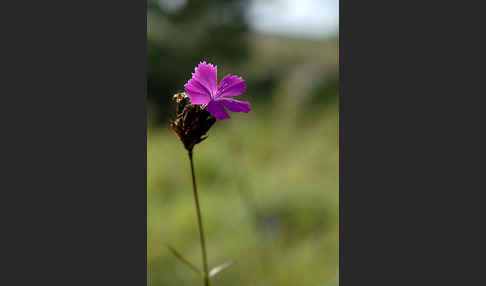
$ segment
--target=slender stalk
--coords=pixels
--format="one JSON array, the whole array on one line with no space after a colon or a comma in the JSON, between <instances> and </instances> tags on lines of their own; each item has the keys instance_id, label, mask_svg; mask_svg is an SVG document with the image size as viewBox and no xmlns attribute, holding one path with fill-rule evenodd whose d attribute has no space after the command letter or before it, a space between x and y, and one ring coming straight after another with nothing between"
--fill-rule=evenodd
<instances>
[{"instance_id":1,"label":"slender stalk","mask_svg":"<svg viewBox=\"0 0 486 286\"><path fill-rule=\"evenodd\" d=\"M204 286L210 286L208 267L207 260L206 246L205 242L204 233L201 214L200 207L197 190L196 183L193 160L192 150L188 151L191 169L192 180L193 186L193 191L195 200L198 223L202 253L203 267L203 278Z\"/></svg>"}]
</instances>

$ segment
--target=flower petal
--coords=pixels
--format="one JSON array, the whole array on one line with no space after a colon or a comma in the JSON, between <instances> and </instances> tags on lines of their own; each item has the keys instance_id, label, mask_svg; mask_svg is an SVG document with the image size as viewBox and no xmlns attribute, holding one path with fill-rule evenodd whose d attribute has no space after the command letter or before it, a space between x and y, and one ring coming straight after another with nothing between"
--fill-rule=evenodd
<instances>
[{"instance_id":1,"label":"flower petal","mask_svg":"<svg viewBox=\"0 0 486 286\"><path fill-rule=\"evenodd\" d=\"M232 75L228 74L221 81L218 86L216 98L220 97L224 97L235 96L244 93L246 89L245 81L240 77L236 75L230 76Z\"/></svg>"},{"instance_id":2,"label":"flower petal","mask_svg":"<svg viewBox=\"0 0 486 286\"><path fill-rule=\"evenodd\" d=\"M192 73L192 77L185 85L185 89L189 97L192 104L207 104L210 100L217 92L217 67L214 66L205 62L201 62L195 69L195 73Z\"/></svg>"},{"instance_id":3,"label":"flower petal","mask_svg":"<svg viewBox=\"0 0 486 286\"><path fill-rule=\"evenodd\" d=\"M216 93L218 84L217 83L217 67L209 63L209 64L205 62L201 62L195 69L195 73L193 73L193 78L196 79L213 95Z\"/></svg>"},{"instance_id":4,"label":"flower petal","mask_svg":"<svg viewBox=\"0 0 486 286\"><path fill-rule=\"evenodd\" d=\"M232 112L242 112L247 113L251 110L249 106L250 106L250 103L245 101L241 101L230 98L220 98L216 101L222 103L226 108Z\"/></svg>"},{"instance_id":5,"label":"flower petal","mask_svg":"<svg viewBox=\"0 0 486 286\"><path fill-rule=\"evenodd\" d=\"M187 93L189 97L192 104L207 104L211 99L211 95L207 89L196 79L192 78L184 85L186 93Z\"/></svg>"},{"instance_id":6,"label":"flower petal","mask_svg":"<svg viewBox=\"0 0 486 286\"><path fill-rule=\"evenodd\" d=\"M216 119L221 120L225 119L230 118L230 117L226 111L221 103L217 101L213 100L212 99L206 107L206 110L213 115Z\"/></svg>"}]
</instances>

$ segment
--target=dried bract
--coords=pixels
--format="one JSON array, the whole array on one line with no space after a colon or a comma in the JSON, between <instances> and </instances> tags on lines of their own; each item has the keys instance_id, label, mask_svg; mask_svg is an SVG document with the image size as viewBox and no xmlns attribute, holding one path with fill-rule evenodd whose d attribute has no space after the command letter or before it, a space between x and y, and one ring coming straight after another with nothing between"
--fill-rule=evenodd
<instances>
[{"instance_id":1,"label":"dried bract","mask_svg":"<svg viewBox=\"0 0 486 286\"><path fill-rule=\"evenodd\" d=\"M206 134L209 130L216 120L213 116L200 105L194 105L189 103L189 98L185 92L179 93L173 96L173 99L176 103L176 120L169 120L174 131L189 152L191 152L195 145L207 138Z\"/></svg>"}]
</instances>

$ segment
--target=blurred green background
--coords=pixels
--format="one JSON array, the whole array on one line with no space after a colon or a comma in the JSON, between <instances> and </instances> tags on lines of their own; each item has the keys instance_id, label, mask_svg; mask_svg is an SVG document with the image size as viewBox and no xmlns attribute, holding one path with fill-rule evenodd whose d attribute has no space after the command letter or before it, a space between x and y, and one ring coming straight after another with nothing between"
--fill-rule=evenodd
<instances>
[{"instance_id":1,"label":"blurred green background","mask_svg":"<svg viewBox=\"0 0 486 286\"><path fill-rule=\"evenodd\" d=\"M298 9L285 1L232 1L149 0L147 20L148 110L147 145L147 170L148 286L201 285L200 278L171 254L163 243L168 243L196 265L201 267L201 258L196 215L187 153L170 128L168 118L173 114L172 95L182 90L198 62L205 60L218 65L218 81L227 73L238 74L246 80L248 92L236 98L251 102L252 111L248 114L230 113L231 119L216 122L209 132L209 138L195 147L194 155L196 175L208 248L209 264L211 268L232 259L237 262L212 279L212 285L314 285L325 286L338 285L339 226L338 58L337 29L324 32L325 20L320 27L316 20L294 16L312 11L322 16L338 12L318 1L301 1ZM281 18L272 18L275 13Z\"/></svg>"}]
</instances>

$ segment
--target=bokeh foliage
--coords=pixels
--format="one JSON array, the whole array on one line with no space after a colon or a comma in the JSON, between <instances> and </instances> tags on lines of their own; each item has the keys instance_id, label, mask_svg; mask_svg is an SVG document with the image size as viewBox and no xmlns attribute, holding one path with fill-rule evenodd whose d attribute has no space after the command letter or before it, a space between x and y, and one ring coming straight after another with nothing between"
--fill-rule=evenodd
<instances>
[{"instance_id":1,"label":"bokeh foliage","mask_svg":"<svg viewBox=\"0 0 486 286\"><path fill-rule=\"evenodd\" d=\"M330 107L326 114L299 115L295 122L313 122L304 126L281 124L287 121L281 113L281 118L254 113L249 116L233 116L232 121L218 122L211 131L209 138L195 148L195 165L207 237L210 266L215 266L233 258L237 262L214 279L214 285L337 285L338 249L338 172L337 107ZM182 145L171 132L159 128L149 129L148 146L148 245L149 285L196 285L200 282L194 273L171 255L164 246L164 242L169 243L194 263L201 266L200 250L187 155Z\"/></svg>"}]
</instances>

